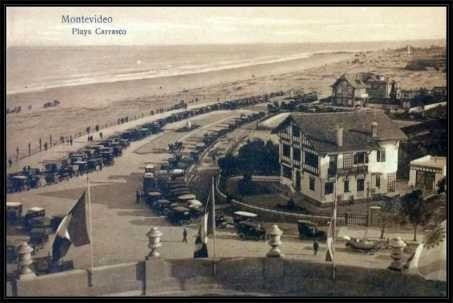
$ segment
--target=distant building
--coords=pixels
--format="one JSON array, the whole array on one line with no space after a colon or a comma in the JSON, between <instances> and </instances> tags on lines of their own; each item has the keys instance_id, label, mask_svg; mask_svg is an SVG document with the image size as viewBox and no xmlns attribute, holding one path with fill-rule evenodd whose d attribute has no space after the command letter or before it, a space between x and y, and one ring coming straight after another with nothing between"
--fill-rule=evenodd
<instances>
[{"instance_id":1,"label":"distant building","mask_svg":"<svg viewBox=\"0 0 453 303\"><path fill-rule=\"evenodd\" d=\"M354 112L300 114L291 114L273 131L279 134L279 156L281 168L281 182L288 185L295 191L300 192L303 196L322 204L334 201L335 195L341 195L343 200L358 199L364 199L372 193L379 193L383 194L395 191L396 174L398 165L398 156L399 142L406 139L405 134L383 112L358 111Z\"/></svg>"},{"instance_id":2,"label":"distant building","mask_svg":"<svg viewBox=\"0 0 453 303\"><path fill-rule=\"evenodd\" d=\"M409 180L408 185L416 188L424 190L426 192L433 192L437 190L437 185L440 180L446 176L446 157L441 157L428 155L414 160L410 161L410 167Z\"/></svg>"},{"instance_id":3,"label":"distant building","mask_svg":"<svg viewBox=\"0 0 453 303\"><path fill-rule=\"evenodd\" d=\"M395 81L388 79L381 75L377 75L373 73L359 73L355 74L344 74L339 78L336 81L332 86L332 100L334 104L346 106L356 106L358 105L363 106L367 104L367 102L379 101L380 102L391 99L395 100L399 98L399 84Z\"/></svg>"}]
</instances>

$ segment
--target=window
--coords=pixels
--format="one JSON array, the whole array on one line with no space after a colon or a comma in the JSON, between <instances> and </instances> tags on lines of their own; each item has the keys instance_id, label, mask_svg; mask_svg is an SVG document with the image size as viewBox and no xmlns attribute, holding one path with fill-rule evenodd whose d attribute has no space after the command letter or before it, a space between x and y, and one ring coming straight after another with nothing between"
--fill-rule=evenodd
<instances>
[{"instance_id":1,"label":"window","mask_svg":"<svg viewBox=\"0 0 453 303\"><path fill-rule=\"evenodd\" d=\"M395 192L395 186L396 178L396 174L393 173L388 175L388 181L387 188L388 192Z\"/></svg>"},{"instance_id":2,"label":"window","mask_svg":"<svg viewBox=\"0 0 453 303\"><path fill-rule=\"evenodd\" d=\"M333 189L334 185L333 182L328 182L326 183L325 184L325 193L326 195L331 194L333 193Z\"/></svg>"},{"instance_id":3,"label":"window","mask_svg":"<svg viewBox=\"0 0 453 303\"><path fill-rule=\"evenodd\" d=\"M292 178L292 173L291 169L285 166L282 166L283 170L283 177L290 179Z\"/></svg>"},{"instance_id":4,"label":"window","mask_svg":"<svg viewBox=\"0 0 453 303\"><path fill-rule=\"evenodd\" d=\"M301 154L300 149L296 148L293 148L293 159L296 161L301 161Z\"/></svg>"},{"instance_id":5,"label":"window","mask_svg":"<svg viewBox=\"0 0 453 303\"><path fill-rule=\"evenodd\" d=\"M305 164L306 164L312 167L317 168L318 168L318 156L316 154L306 151L305 152Z\"/></svg>"},{"instance_id":6,"label":"window","mask_svg":"<svg viewBox=\"0 0 453 303\"><path fill-rule=\"evenodd\" d=\"M354 164L363 164L368 163L368 156L366 152L358 152L354 154Z\"/></svg>"},{"instance_id":7,"label":"window","mask_svg":"<svg viewBox=\"0 0 453 303\"><path fill-rule=\"evenodd\" d=\"M298 137L300 136L300 131L298 127L297 126L293 126L292 129L293 136Z\"/></svg>"},{"instance_id":8,"label":"window","mask_svg":"<svg viewBox=\"0 0 453 303\"><path fill-rule=\"evenodd\" d=\"M379 189L381 185L380 176L381 175L376 175L375 177L376 177L375 181L377 189L378 187Z\"/></svg>"},{"instance_id":9,"label":"window","mask_svg":"<svg viewBox=\"0 0 453 303\"><path fill-rule=\"evenodd\" d=\"M364 190L364 179L358 179L357 182L357 191L359 192L363 192Z\"/></svg>"},{"instance_id":10,"label":"window","mask_svg":"<svg viewBox=\"0 0 453 303\"><path fill-rule=\"evenodd\" d=\"M310 177L309 180L309 188L311 191L315 191L315 179L314 177Z\"/></svg>"},{"instance_id":11,"label":"window","mask_svg":"<svg viewBox=\"0 0 453 303\"><path fill-rule=\"evenodd\" d=\"M350 192L349 185L349 180L345 180L344 183L344 190L345 194L346 192Z\"/></svg>"},{"instance_id":12,"label":"window","mask_svg":"<svg viewBox=\"0 0 453 303\"><path fill-rule=\"evenodd\" d=\"M350 152L349 154L344 154L343 157L343 167L345 168L349 168L353 166L353 156Z\"/></svg>"},{"instance_id":13,"label":"window","mask_svg":"<svg viewBox=\"0 0 453 303\"><path fill-rule=\"evenodd\" d=\"M385 162L385 150L383 149L381 150L377 150L377 162Z\"/></svg>"},{"instance_id":14,"label":"window","mask_svg":"<svg viewBox=\"0 0 453 303\"><path fill-rule=\"evenodd\" d=\"M288 157L290 157L290 153L291 149L289 145L285 144L283 144L283 156L290 158Z\"/></svg>"}]
</instances>

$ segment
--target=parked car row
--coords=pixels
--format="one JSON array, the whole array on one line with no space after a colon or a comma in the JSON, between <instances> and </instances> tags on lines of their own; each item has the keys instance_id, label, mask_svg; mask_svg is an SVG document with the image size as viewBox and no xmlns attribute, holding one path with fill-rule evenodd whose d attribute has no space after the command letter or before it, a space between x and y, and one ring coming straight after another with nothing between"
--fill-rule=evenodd
<instances>
[{"instance_id":1,"label":"parked car row","mask_svg":"<svg viewBox=\"0 0 453 303\"><path fill-rule=\"evenodd\" d=\"M44 185L56 183L72 177L87 173L97 169L102 169L103 166L114 164L114 158L122 155L122 150L128 146L131 142L139 140L161 131L164 125L197 115L217 110L233 109L265 102L270 98L283 95L284 92L273 93L228 101L174 113L170 115L128 130L90 145L70 154L62 160L54 161L49 161L44 164L44 168L37 168L25 167L21 172L8 174L7 183L7 192L10 193L33 189ZM205 139L208 141L213 139L213 137Z\"/></svg>"},{"instance_id":2,"label":"parked car row","mask_svg":"<svg viewBox=\"0 0 453 303\"><path fill-rule=\"evenodd\" d=\"M23 205L19 202L6 202L7 221L8 225L20 231L28 236L30 245L34 248L35 251L43 247L49 239L49 235L55 233L64 216L65 215L56 215L51 217L47 216L44 208L38 207L32 207L28 209L24 216L23 213ZM8 260L13 262L17 258L16 249L12 243L8 243L8 254L9 252Z\"/></svg>"}]
</instances>

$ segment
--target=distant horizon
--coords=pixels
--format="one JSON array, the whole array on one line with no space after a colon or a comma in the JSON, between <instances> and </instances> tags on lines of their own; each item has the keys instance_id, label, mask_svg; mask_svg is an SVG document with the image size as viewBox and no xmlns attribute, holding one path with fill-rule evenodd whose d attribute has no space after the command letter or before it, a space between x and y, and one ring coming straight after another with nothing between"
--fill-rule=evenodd
<instances>
[{"instance_id":1,"label":"distant horizon","mask_svg":"<svg viewBox=\"0 0 453 303\"><path fill-rule=\"evenodd\" d=\"M245 42L229 43L199 43L187 44L183 43L179 44L130 44L125 45L117 44L92 44L70 45L63 45L59 44L51 45L28 44L16 45L7 45L7 48L18 47L33 47L37 48L56 47L61 48L94 47L126 47L145 46L149 47L156 46L203 46L238 45L294 45L301 44L299 45L308 44L343 44L348 43L352 44L369 43L390 42L388 43L397 42L408 42L406 43L415 42L422 42L420 41L430 42L428 41L446 43L446 38L434 38L430 39L426 38L420 38L422 39L392 40L374 40L352 41L337 41L331 42L325 41L313 42L315 41L299 42L255 42L249 43Z\"/></svg>"}]
</instances>

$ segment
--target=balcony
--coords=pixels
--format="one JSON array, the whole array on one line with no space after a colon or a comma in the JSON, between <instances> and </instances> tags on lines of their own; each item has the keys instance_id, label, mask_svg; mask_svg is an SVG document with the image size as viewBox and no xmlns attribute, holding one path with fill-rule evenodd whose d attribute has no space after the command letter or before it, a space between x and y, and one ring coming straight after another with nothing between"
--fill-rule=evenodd
<instances>
[{"instance_id":1,"label":"balcony","mask_svg":"<svg viewBox=\"0 0 453 303\"><path fill-rule=\"evenodd\" d=\"M329 178L334 177L337 175L337 168L328 168L328 176Z\"/></svg>"},{"instance_id":2,"label":"balcony","mask_svg":"<svg viewBox=\"0 0 453 303\"><path fill-rule=\"evenodd\" d=\"M341 168L337 169L337 172L338 176L345 176L352 175L367 174L368 172L368 166L366 165L359 165L361 166L357 166L345 168Z\"/></svg>"},{"instance_id":3,"label":"balcony","mask_svg":"<svg viewBox=\"0 0 453 303\"><path fill-rule=\"evenodd\" d=\"M282 162L284 162L290 164L291 164L291 158L286 156L283 156L282 154L281 158Z\"/></svg>"},{"instance_id":4,"label":"balcony","mask_svg":"<svg viewBox=\"0 0 453 303\"><path fill-rule=\"evenodd\" d=\"M319 169L308 165L306 164L303 165L303 170L317 176L319 175Z\"/></svg>"},{"instance_id":5,"label":"balcony","mask_svg":"<svg viewBox=\"0 0 453 303\"><path fill-rule=\"evenodd\" d=\"M288 141L292 140L291 139L291 138L290 134L282 132L281 134L280 132L280 138L284 139Z\"/></svg>"}]
</instances>

